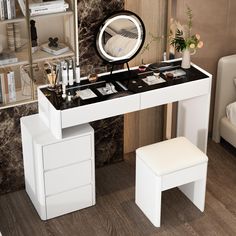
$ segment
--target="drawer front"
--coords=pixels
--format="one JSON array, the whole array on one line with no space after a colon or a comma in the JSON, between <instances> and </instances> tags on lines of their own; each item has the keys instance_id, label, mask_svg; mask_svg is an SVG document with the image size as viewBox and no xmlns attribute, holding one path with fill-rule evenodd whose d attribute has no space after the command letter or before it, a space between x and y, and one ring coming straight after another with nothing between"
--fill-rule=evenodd
<instances>
[{"instance_id":1,"label":"drawer front","mask_svg":"<svg viewBox=\"0 0 236 236\"><path fill-rule=\"evenodd\" d=\"M76 188L80 186L90 184L92 180L92 173L91 160L89 160L80 163L50 171L45 172L44 177L45 175L45 191L47 196L50 195L56 194L58 193Z\"/></svg>"},{"instance_id":2,"label":"drawer front","mask_svg":"<svg viewBox=\"0 0 236 236\"><path fill-rule=\"evenodd\" d=\"M141 105L140 109L144 109L161 105L169 103L183 100L203 95L210 93L211 80L208 78L200 80L194 81L190 83L185 83L173 86L163 88L149 91L141 93Z\"/></svg>"},{"instance_id":3,"label":"drawer front","mask_svg":"<svg viewBox=\"0 0 236 236\"><path fill-rule=\"evenodd\" d=\"M131 112L139 110L140 102L140 98L139 94L134 94L136 95L131 95L119 98L113 99L84 106L64 110L61 112L62 116L62 128L64 128L89 122L114 116Z\"/></svg>"},{"instance_id":4,"label":"drawer front","mask_svg":"<svg viewBox=\"0 0 236 236\"><path fill-rule=\"evenodd\" d=\"M88 207L93 205L92 196L92 185L88 185L73 190L56 195L48 197L46 199L47 219L48 219L62 215L68 213L84 208Z\"/></svg>"},{"instance_id":5,"label":"drawer front","mask_svg":"<svg viewBox=\"0 0 236 236\"><path fill-rule=\"evenodd\" d=\"M49 145L43 147L44 170L48 170L64 166L92 158L92 144L91 135L86 135L79 137Z\"/></svg>"}]
</instances>

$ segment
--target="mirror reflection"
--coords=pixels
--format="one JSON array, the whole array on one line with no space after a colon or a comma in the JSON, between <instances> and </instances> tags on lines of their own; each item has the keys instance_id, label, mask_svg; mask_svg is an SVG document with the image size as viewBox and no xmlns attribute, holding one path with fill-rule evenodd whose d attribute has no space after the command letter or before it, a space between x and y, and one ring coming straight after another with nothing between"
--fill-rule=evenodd
<instances>
[{"instance_id":1,"label":"mirror reflection","mask_svg":"<svg viewBox=\"0 0 236 236\"><path fill-rule=\"evenodd\" d=\"M127 11L123 11L115 14L111 16L103 22L99 29L96 39L96 45L99 56L106 61L111 63L114 62L126 62L133 58L137 54L141 48L143 44L145 37L145 31L144 26L142 20L138 16L131 12Z\"/></svg>"}]
</instances>

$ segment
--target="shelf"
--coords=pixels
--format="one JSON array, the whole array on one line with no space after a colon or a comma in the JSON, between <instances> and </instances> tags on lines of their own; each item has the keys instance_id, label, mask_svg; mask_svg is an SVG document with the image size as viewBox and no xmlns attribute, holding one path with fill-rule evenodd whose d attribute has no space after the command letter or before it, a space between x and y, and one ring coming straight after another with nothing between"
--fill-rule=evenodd
<instances>
[{"instance_id":1,"label":"shelf","mask_svg":"<svg viewBox=\"0 0 236 236\"><path fill-rule=\"evenodd\" d=\"M30 99L27 99L19 101L13 103L5 104L0 104L0 110L12 107L23 105L33 103L38 101L36 100Z\"/></svg>"},{"instance_id":2,"label":"shelf","mask_svg":"<svg viewBox=\"0 0 236 236\"><path fill-rule=\"evenodd\" d=\"M61 16L65 15L63 16L69 15L73 15L73 11L71 10L67 10L69 11L61 12L53 13L45 14L34 16L30 16L31 19L41 18L42 17L52 17Z\"/></svg>"},{"instance_id":3,"label":"shelf","mask_svg":"<svg viewBox=\"0 0 236 236\"><path fill-rule=\"evenodd\" d=\"M33 56L33 62L36 63L34 62L39 62L47 60L57 59L58 58L69 57L74 56L74 52L70 49L69 51L56 56L46 52L39 49L39 50L34 53Z\"/></svg>"},{"instance_id":4,"label":"shelf","mask_svg":"<svg viewBox=\"0 0 236 236\"><path fill-rule=\"evenodd\" d=\"M22 95L22 90L20 89L16 91L16 101L12 102L8 102L3 104L0 104L0 109L7 108L5 107L10 107L21 104L29 103L33 101L32 96L26 96ZM9 98L7 97L10 95L6 94L6 96L7 102Z\"/></svg>"},{"instance_id":5,"label":"shelf","mask_svg":"<svg viewBox=\"0 0 236 236\"><path fill-rule=\"evenodd\" d=\"M15 52L17 59L18 57L18 62L14 63L7 64L1 65L0 64L0 68L7 67L11 67L18 66L26 64L30 63L29 62L28 57L28 53L27 49L23 49L19 52Z\"/></svg>"},{"instance_id":6,"label":"shelf","mask_svg":"<svg viewBox=\"0 0 236 236\"><path fill-rule=\"evenodd\" d=\"M18 17L13 19L5 20L0 21L0 24L14 23L18 22L22 22L26 20L24 16L20 16Z\"/></svg>"},{"instance_id":7,"label":"shelf","mask_svg":"<svg viewBox=\"0 0 236 236\"><path fill-rule=\"evenodd\" d=\"M75 23L74 13L77 8L77 1L73 0L68 0L69 8L62 12L55 12L47 14L43 14L34 16L30 16L29 7L29 1L26 1L26 17L22 12L16 0L16 18L12 19L0 20L0 40L3 48L6 52L14 49L14 43L16 48L20 48L20 50L14 53L15 55L6 61L10 62L17 58L17 62L0 65L0 70L1 74L4 73L4 77L0 79L5 87L2 87L2 97L5 104L0 104L0 109L11 107L32 102L37 96L37 92L36 90L37 86L47 83L45 77L44 62L55 62L57 63L61 60L74 58L77 51L75 53L75 31L79 28L75 29L76 24ZM32 43L31 42L36 29L36 40L40 46L42 42L47 42L49 37L58 37L61 42L65 42L69 46L70 50L59 55L54 55L41 50L39 45L37 51L33 52L31 47ZM16 96L16 101L9 102L8 86L6 86L4 80L7 73L13 71L14 73ZM25 82L27 85L27 92L31 96L26 96L22 95L22 88L25 93ZM37 22L33 30L30 22L31 18ZM23 69L27 69L27 74L24 74ZM25 79L30 80L30 84L24 81ZM20 36L21 46L19 41Z\"/></svg>"}]
</instances>

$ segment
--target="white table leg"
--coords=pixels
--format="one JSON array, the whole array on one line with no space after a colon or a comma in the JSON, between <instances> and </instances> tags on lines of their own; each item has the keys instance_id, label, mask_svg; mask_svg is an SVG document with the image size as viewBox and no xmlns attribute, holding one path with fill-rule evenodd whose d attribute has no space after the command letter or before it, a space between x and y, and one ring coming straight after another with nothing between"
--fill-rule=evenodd
<instances>
[{"instance_id":1,"label":"white table leg","mask_svg":"<svg viewBox=\"0 0 236 236\"><path fill-rule=\"evenodd\" d=\"M181 101L180 100L178 104L177 127L177 136L184 136L187 138L205 153L207 149L208 129L209 122L210 100L210 90L209 94L189 99Z\"/></svg>"}]
</instances>

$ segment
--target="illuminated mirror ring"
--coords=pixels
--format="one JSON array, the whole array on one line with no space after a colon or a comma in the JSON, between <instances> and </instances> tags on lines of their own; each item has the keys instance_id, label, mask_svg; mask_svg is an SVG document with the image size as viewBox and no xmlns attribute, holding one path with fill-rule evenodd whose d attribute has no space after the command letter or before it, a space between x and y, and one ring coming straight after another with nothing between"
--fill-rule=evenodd
<instances>
[{"instance_id":1,"label":"illuminated mirror ring","mask_svg":"<svg viewBox=\"0 0 236 236\"><path fill-rule=\"evenodd\" d=\"M145 28L143 23L139 16L138 16L132 12L128 11L121 11L115 13L104 20L99 28L96 38L96 49L100 57L104 60L110 63L123 63L127 62L133 58L141 49L143 45L145 38Z\"/></svg>"}]
</instances>

